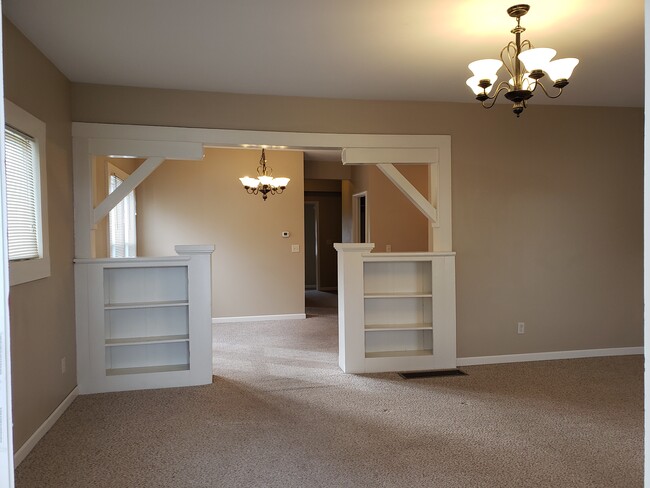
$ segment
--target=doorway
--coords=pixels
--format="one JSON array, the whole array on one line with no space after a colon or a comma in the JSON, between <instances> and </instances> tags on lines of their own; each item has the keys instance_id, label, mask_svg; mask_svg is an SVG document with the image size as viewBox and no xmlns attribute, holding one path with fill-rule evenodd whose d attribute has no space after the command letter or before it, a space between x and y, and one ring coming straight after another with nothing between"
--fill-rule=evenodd
<instances>
[{"instance_id":1,"label":"doorway","mask_svg":"<svg viewBox=\"0 0 650 488\"><path fill-rule=\"evenodd\" d=\"M304 223L305 243L304 247L305 261L305 290L318 290L320 285L319 280L319 271L320 267L319 262L319 204L317 201L305 201L304 206Z\"/></svg>"},{"instance_id":2,"label":"doorway","mask_svg":"<svg viewBox=\"0 0 650 488\"><path fill-rule=\"evenodd\" d=\"M369 240L369 233L367 209L367 193L366 191L353 195L353 242L358 243L367 243Z\"/></svg>"}]
</instances>

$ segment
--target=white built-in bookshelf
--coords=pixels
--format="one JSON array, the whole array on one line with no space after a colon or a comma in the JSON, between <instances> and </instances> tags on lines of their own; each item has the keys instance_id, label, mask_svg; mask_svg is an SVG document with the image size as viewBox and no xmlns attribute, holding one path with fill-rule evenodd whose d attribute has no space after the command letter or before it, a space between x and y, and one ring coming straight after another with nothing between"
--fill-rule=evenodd
<instances>
[{"instance_id":1,"label":"white built-in bookshelf","mask_svg":"<svg viewBox=\"0 0 650 488\"><path fill-rule=\"evenodd\" d=\"M210 257L214 246L176 246L178 256L158 258L101 259L80 259L76 260L78 379L80 392L85 393L206 384L211 382L212 375L211 346L211 272Z\"/></svg>"},{"instance_id":2,"label":"white built-in bookshelf","mask_svg":"<svg viewBox=\"0 0 650 488\"><path fill-rule=\"evenodd\" d=\"M351 373L451 369L456 367L455 292L455 253L371 253L374 244L335 244L338 253L339 293L339 364L343 371Z\"/></svg>"}]
</instances>

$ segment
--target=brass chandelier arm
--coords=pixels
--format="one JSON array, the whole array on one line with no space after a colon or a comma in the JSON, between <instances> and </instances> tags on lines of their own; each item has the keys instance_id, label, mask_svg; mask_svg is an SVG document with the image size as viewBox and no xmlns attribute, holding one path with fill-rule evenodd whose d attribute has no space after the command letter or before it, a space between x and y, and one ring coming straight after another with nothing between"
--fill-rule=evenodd
<instances>
[{"instance_id":1,"label":"brass chandelier arm","mask_svg":"<svg viewBox=\"0 0 650 488\"><path fill-rule=\"evenodd\" d=\"M548 98L555 99L559 97L562 94L563 90L562 88L558 88L559 92L555 95L550 95L546 88L545 89L544 85L539 81L536 82L536 88L535 86L536 89L538 84Z\"/></svg>"},{"instance_id":2,"label":"brass chandelier arm","mask_svg":"<svg viewBox=\"0 0 650 488\"><path fill-rule=\"evenodd\" d=\"M515 43L511 41L502 49L500 56L502 62L504 66L512 79L516 76L511 68L515 65L514 64L511 49L514 50L515 56L516 58L517 52L516 54L517 49ZM507 63L503 54L507 55Z\"/></svg>"},{"instance_id":3,"label":"brass chandelier arm","mask_svg":"<svg viewBox=\"0 0 650 488\"><path fill-rule=\"evenodd\" d=\"M495 103L497 98L501 91L510 89L508 82L502 81L497 86L497 88L493 96L489 96L481 101L482 106L487 109L492 108ZM486 104L485 102L489 100L493 103Z\"/></svg>"}]
</instances>

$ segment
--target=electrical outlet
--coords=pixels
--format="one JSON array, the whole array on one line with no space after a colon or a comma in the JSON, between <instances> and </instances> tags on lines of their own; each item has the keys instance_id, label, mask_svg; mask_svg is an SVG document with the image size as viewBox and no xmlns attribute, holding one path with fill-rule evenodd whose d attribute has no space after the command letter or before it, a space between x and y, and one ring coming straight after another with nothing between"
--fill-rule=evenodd
<instances>
[{"instance_id":1,"label":"electrical outlet","mask_svg":"<svg viewBox=\"0 0 650 488\"><path fill-rule=\"evenodd\" d=\"M520 334L524 334L525 332L525 323L523 322L518 322L517 327L517 333Z\"/></svg>"},{"instance_id":2,"label":"electrical outlet","mask_svg":"<svg viewBox=\"0 0 650 488\"><path fill-rule=\"evenodd\" d=\"M387 244L386 247L386 251L387 253L392 251L392 246L389 244Z\"/></svg>"},{"instance_id":3,"label":"electrical outlet","mask_svg":"<svg viewBox=\"0 0 650 488\"><path fill-rule=\"evenodd\" d=\"M299 244L292 244L291 248L291 252L293 253L297 253L300 252L300 248Z\"/></svg>"},{"instance_id":4,"label":"electrical outlet","mask_svg":"<svg viewBox=\"0 0 650 488\"><path fill-rule=\"evenodd\" d=\"M61 359L61 374L65 374L66 372L67 367L66 364L66 358L64 357L62 358Z\"/></svg>"}]
</instances>

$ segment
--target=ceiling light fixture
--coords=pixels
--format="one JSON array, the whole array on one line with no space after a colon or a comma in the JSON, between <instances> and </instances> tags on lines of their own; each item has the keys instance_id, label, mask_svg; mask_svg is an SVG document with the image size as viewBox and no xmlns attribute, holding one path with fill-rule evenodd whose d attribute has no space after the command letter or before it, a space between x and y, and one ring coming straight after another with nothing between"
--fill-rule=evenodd
<instances>
[{"instance_id":1,"label":"ceiling light fixture","mask_svg":"<svg viewBox=\"0 0 650 488\"><path fill-rule=\"evenodd\" d=\"M495 103L497 97L503 90L505 98L513 102L513 112L519 117L526 107L526 101L530 99L539 86L548 98L558 98L562 93L563 88L569 84L568 80L579 60L575 58L568 58L552 60L557 52L551 48L536 48L527 40L521 40L521 35L526 29L520 26L520 18L529 11L529 5L521 4L510 7L507 11L510 17L516 18L517 26L510 31L515 35L515 40L508 43L502 50L499 59L484 59L473 62L468 65L474 76L468 79L466 83L472 90L484 108L491 108ZM502 81L498 84L496 92L491 97L489 94L498 78L497 71L504 65L510 77L509 81ZM547 74L553 82L553 87L560 90L551 96L540 80Z\"/></svg>"},{"instance_id":2,"label":"ceiling light fixture","mask_svg":"<svg viewBox=\"0 0 650 488\"><path fill-rule=\"evenodd\" d=\"M272 167L267 167L266 162L265 150L263 147L257 172L258 174L257 178L252 178L247 176L239 178L248 194L252 194L256 195L261 192L264 201L266 200L269 193L272 195L282 193L290 180L290 178L282 177L276 178L272 177Z\"/></svg>"}]
</instances>

